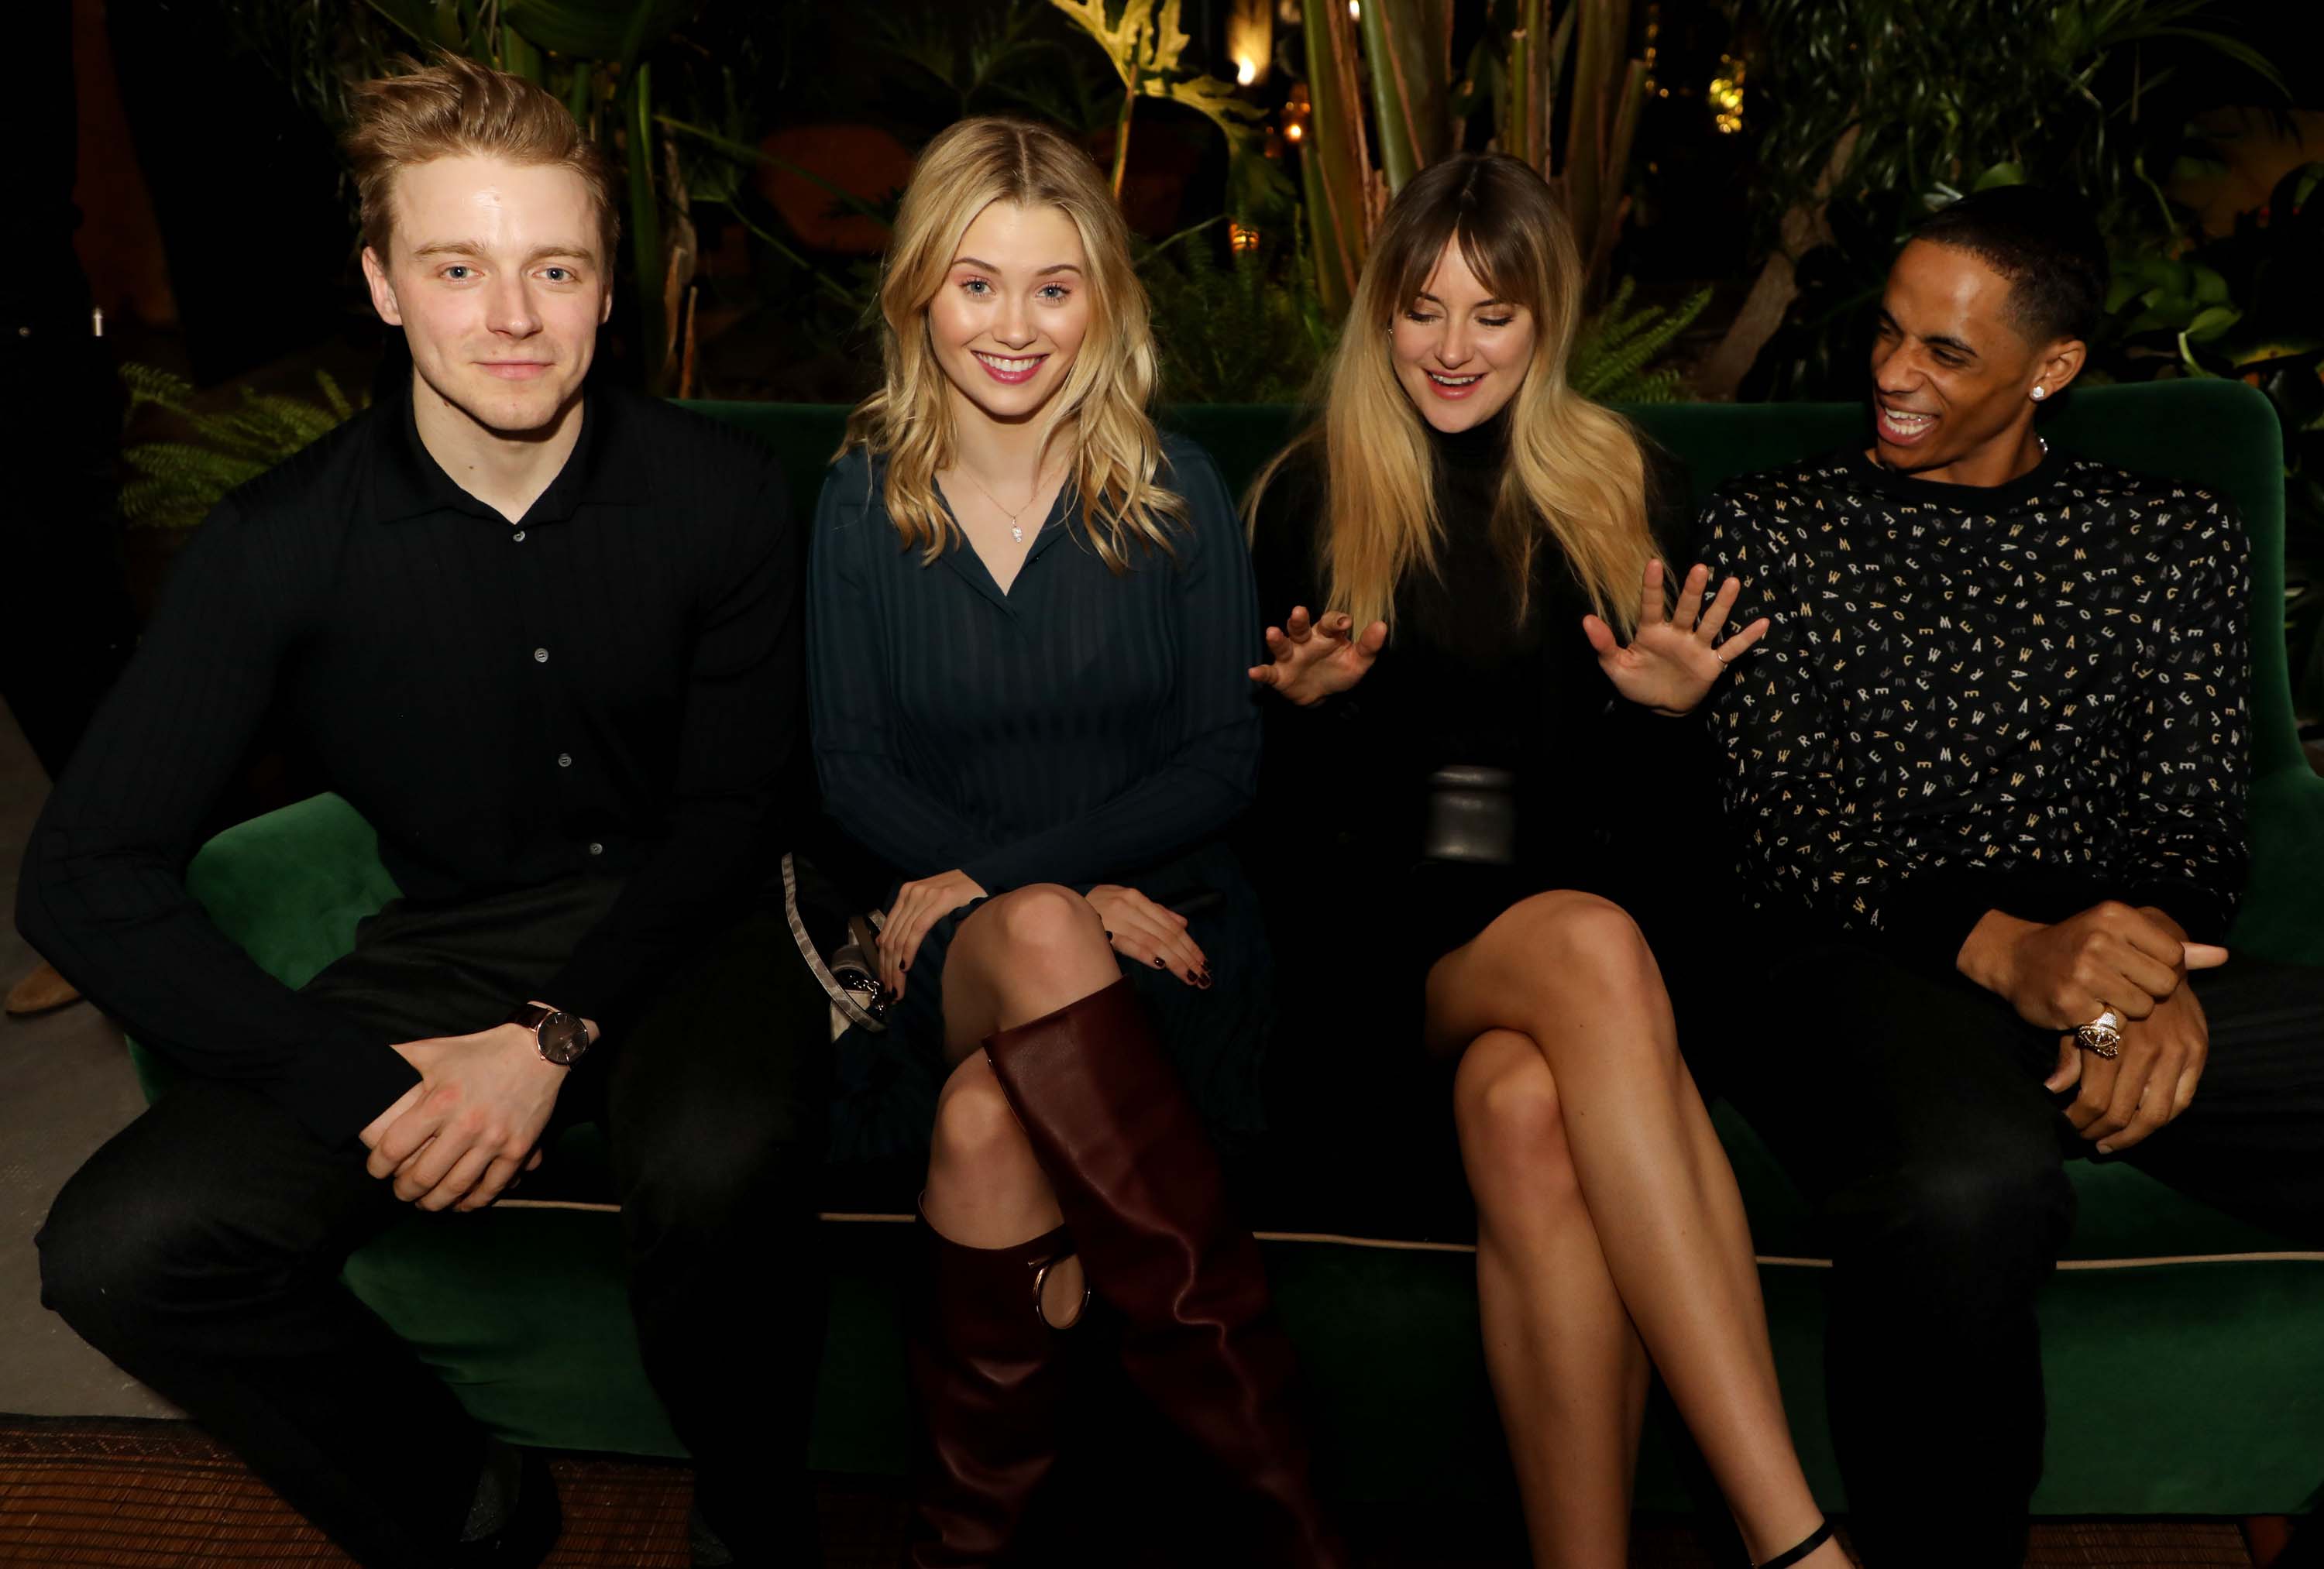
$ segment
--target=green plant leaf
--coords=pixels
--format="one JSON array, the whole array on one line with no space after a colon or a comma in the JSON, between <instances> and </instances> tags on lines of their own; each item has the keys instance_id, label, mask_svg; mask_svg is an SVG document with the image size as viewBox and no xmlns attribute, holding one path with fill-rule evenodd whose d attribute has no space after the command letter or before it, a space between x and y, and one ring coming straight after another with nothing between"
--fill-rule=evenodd
<instances>
[{"instance_id":1,"label":"green plant leaf","mask_svg":"<svg viewBox=\"0 0 2324 1569\"><path fill-rule=\"evenodd\" d=\"M2242 317L2242 312L2230 307L2214 306L2199 313L2181 335L2182 342L2208 344L2220 337Z\"/></svg>"}]
</instances>

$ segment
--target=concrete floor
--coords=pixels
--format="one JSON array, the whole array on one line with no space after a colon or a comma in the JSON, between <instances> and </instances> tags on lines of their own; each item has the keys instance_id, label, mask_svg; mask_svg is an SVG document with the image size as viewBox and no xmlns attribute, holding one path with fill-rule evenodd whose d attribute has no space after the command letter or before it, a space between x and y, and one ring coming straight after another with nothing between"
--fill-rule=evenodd
<instances>
[{"instance_id":1,"label":"concrete floor","mask_svg":"<svg viewBox=\"0 0 2324 1569\"><path fill-rule=\"evenodd\" d=\"M114 1367L40 1305L33 1235L57 1191L89 1152L136 1115L143 1106L118 1030L92 1006L80 1004L39 1018L0 1020L0 1412L35 1415L177 1416L176 1408ZM18 935L12 918L21 855L48 790L48 781L5 706L0 706L0 990L36 966L38 958Z\"/></svg>"}]
</instances>

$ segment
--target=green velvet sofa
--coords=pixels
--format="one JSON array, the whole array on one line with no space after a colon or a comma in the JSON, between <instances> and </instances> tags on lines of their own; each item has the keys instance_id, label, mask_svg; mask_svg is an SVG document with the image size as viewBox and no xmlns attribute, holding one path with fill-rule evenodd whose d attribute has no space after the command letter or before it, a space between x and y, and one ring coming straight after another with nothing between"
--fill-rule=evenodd
<instances>
[{"instance_id":1,"label":"green velvet sofa","mask_svg":"<svg viewBox=\"0 0 2324 1569\"><path fill-rule=\"evenodd\" d=\"M2082 1220L2043 1307L2052 1412L2048 1470L2035 1507L2052 1514L2240 1514L2301 1511L2324 1482L2324 1254L2301 1252L2166 1190L2132 1169L2077 1168ZM354 1257L346 1275L358 1293L422 1352L482 1420L520 1443L649 1454L680 1453L642 1377L625 1311L618 1237L594 1129L571 1133L526 1197L475 1216L416 1216ZM1277 1218L1256 1213L1283 1311L1299 1344L1318 1407L1326 1484L1344 1496L1386 1500L1496 1496L1507 1472L1479 1348L1467 1217L1454 1207L1434 1223L1381 1235L1359 1215L1325 1232L1266 1230ZM2277 958L2324 965L2324 783L2302 761L2290 703L2281 628L2282 502L2279 427L2262 396L2235 382L2200 381L2076 392L2045 425L2053 444L2225 491L2238 503L2254 537L2254 876L2235 944ZM325 794L221 833L190 864L189 883L219 924L285 982L297 986L350 945L357 920L393 895L367 826L338 798ZM814 1448L819 1469L867 1473L901 1469L907 1421L897 1332L909 1194L827 1216L834 1296ZM1828 1507L1845 1507L1823 1416L1821 1252L1806 1207L1748 1129L1722 1111L1720 1121L1751 1214L1785 1395L1809 1473ZM1631 411L1645 428L1690 463L1698 488L1860 438L1864 416L1850 405L1650 407ZM762 436L788 461L798 516L808 515L844 411L829 408L705 403L705 410ZM1167 422L1204 444L1239 486L1286 434L1292 409L1214 406L1176 409ZM1669 1506L1681 1498L1662 1445L1649 1443L1641 1503Z\"/></svg>"}]
</instances>

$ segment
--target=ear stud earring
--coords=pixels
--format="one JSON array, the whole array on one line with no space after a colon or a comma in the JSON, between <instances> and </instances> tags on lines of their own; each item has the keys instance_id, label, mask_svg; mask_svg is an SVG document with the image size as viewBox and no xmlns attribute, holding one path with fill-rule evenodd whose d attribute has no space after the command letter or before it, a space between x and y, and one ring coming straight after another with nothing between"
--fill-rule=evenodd
<instances>
[{"instance_id":1,"label":"ear stud earring","mask_svg":"<svg viewBox=\"0 0 2324 1569\"><path fill-rule=\"evenodd\" d=\"M2046 395L2045 389L2037 385L2032 390L2031 395L2034 399L2037 401L2043 400Z\"/></svg>"}]
</instances>

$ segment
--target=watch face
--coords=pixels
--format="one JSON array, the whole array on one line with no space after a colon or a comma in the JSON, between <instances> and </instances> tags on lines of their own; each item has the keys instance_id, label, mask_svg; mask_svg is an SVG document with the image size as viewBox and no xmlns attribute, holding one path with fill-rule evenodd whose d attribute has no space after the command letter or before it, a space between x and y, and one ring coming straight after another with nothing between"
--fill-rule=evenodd
<instances>
[{"instance_id":1,"label":"watch face","mask_svg":"<svg viewBox=\"0 0 2324 1569\"><path fill-rule=\"evenodd\" d=\"M581 1058L587 1049L588 1043L586 1027L580 1019L558 1011L550 1014L539 1025L538 1037L541 1055L548 1060L558 1065L569 1065Z\"/></svg>"}]
</instances>

